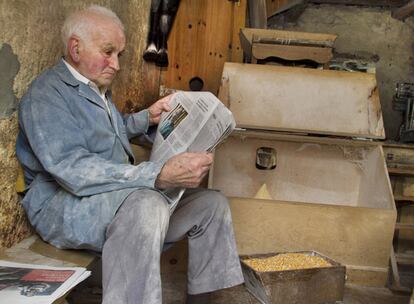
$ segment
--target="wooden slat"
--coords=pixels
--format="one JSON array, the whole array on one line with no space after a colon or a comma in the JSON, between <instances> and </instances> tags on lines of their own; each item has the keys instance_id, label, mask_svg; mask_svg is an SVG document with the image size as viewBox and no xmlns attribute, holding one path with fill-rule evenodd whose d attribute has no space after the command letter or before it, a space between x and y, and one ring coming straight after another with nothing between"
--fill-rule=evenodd
<instances>
[{"instance_id":1,"label":"wooden slat","mask_svg":"<svg viewBox=\"0 0 414 304\"><path fill-rule=\"evenodd\" d=\"M151 64L144 62L142 67L143 73L143 78L145 86L142 89L144 93L143 96L143 104L145 108L150 105L157 100L158 100L159 96L160 75L161 71L155 64ZM123 111L126 112L133 112L131 111Z\"/></svg>"},{"instance_id":2,"label":"wooden slat","mask_svg":"<svg viewBox=\"0 0 414 304\"><path fill-rule=\"evenodd\" d=\"M249 0L248 7L249 5L249 15L250 27L253 28L257 28L266 29L267 27L267 19L266 4L266 0Z\"/></svg>"},{"instance_id":3,"label":"wooden slat","mask_svg":"<svg viewBox=\"0 0 414 304\"><path fill-rule=\"evenodd\" d=\"M409 168L400 166L395 166L397 167L388 167L388 172L391 174L396 175L413 176L414 176L414 172L413 168Z\"/></svg>"},{"instance_id":4,"label":"wooden slat","mask_svg":"<svg viewBox=\"0 0 414 304\"><path fill-rule=\"evenodd\" d=\"M395 229L398 230L407 230L414 231L414 224L397 223L396 222Z\"/></svg>"},{"instance_id":5,"label":"wooden slat","mask_svg":"<svg viewBox=\"0 0 414 304\"><path fill-rule=\"evenodd\" d=\"M265 59L271 57L276 57L288 60L311 60L321 64L329 62L333 56L331 48L311 47L304 46L284 45L269 44L257 43L253 43L252 50L252 60L257 59Z\"/></svg>"},{"instance_id":6,"label":"wooden slat","mask_svg":"<svg viewBox=\"0 0 414 304\"><path fill-rule=\"evenodd\" d=\"M268 41L273 43L279 41L286 44L291 41L298 42L310 44L318 45L326 47L333 47L335 41L337 37L337 35L321 33L313 33L303 32L289 31L265 29L261 29L243 28L240 33L240 39L243 50L247 57L251 59L252 45L254 41Z\"/></svg>"},{"instance_id":7,"label":"wooden slat","mask_svg":"<svg viewBox=\"0 0 414 304\"><path fill-rule=\"evenodd\" d=\"M403 253L399 253L395 255L397 264L404 265L414 265L414 255L406 254Z\"/></svg>"},{"instance_id":8,"label":"wooden slat","mask_svg":"<svg viewBox=\"0 0 414 304\"><path fill-rule=\"evenodd\" d=\"M239 34L242 28L246 26L247 0L241 0L233 6L233 25L232 36L231 49L231 53L230 62L243 62L243 48L242 50Z\"/></svg>"},{"instance_id":9,"label":"wooden slat","mask_svg":"<svg viewBox=\"0 0 414 304\"><path fill-rule=\"evenodd\" d=\"M239 4L230 1L214 0L183 0L180 5L168 42L169 50L169 66L161 72L161 84L167 88L185 90L189 90L189 82L194 77L198 77L202 79L204 83L203 90L209 91L216 95L220 83L223 66L225 61L230 61L233 55L231 44L234 40L233 33L235 30L233 24L233 20L245 24L240 19L231 17L235 10L234 6ZM236 11L242 14L241 10Z\"/></svg>"},{"instance_id":10,"label":"wooden slat","mask_svg":"<svg viewBox=\"0 0 414 304\"><path fill-rule=\"evenodd\" d=\"M276 14L280 13L289 9L295 6L304 2L304 0L267 0L266 3L266 8L267 16L268 18Z\"/></svg>"},{"instance_id":11,"label":"wooden slat","mask_svg":"<svg viewBox=\"0 0 414 304\"><path fill-rule=\"evenodd\" d=\"M395 177L392 179L393 183L393 188L394 200L397 202L408 202L406 203L414 202L414 196L410 196L404 195L404 185L405 177L403 176L398 176L400 177Z\"/></svg>"},{"instance_id":12,"label":"wooden slat","mask_svg":"<svg viewBox=\"0 0 414 304\"><path fill-rule=\"evenodd\" d=\"M411 1L405 5L399 8L394 10L392 13L392 17L397 19L402 20L414 13L414 0Z\"/></svg>"},{"instance_id":13,"label":"wooden slat","mask_svg":"<svg viewBox=\"0 0 414 304\"><path fill-rule=\"evenodd\" d=\"M339 4L354 5L375 6L397 7L403 5L407 2L403 0L311 0L308 2L313 3L317 3L324 4L322 3L331 4Z\"/></svg>"},{"instance_id":14,"label":"wooden slat","mask_svg":"<svg viewBox=\"0 0 414 304\"><path fill-rule=\"evenodd\" d=\"M394 249L391 245L390 261L392 274L392 278L393 280L392 285L398 288L402 287L401 286L400 279L396 257L394 250Z\"/></svg>"},{"instance_id":15,"label":"wooden slat","mask_svg":"<svg viewBox=\"0 0 414 304\"><path fill-rule=\"evenodd\" d=\"M394 195L394 200L397 202L405 202L409 203L414 202L414 197L408 197L400 195Z\"/></svg>"}]
</instances>

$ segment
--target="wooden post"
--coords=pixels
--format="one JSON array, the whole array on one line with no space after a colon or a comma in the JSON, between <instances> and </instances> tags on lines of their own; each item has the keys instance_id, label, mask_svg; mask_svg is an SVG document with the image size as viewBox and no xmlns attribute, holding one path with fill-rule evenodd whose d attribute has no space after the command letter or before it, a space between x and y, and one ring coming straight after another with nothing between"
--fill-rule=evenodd
<instances>
[{"instance_id":1,"label":"wooden post","mask_svg":"<svg viewBox=\"0 0 414 304\"><path fill-rule=\"evenodd\" d=\"M266 4L266 0L249 0L248 4L249 12L250 27L253 28L259 28L266 29L267 27L267 15Z\"/></svg>"},{"instance_id":2,"label":"wooden post","mask_svg":"<svg viewBox=\"0 0 414 304\"><path fill-rule=\"evenodd\" d=\"M414 0L411 1L405 5L399 8L394 10L392 13L392 17L396 19L402 20L409 16L410 14L414 13Z\"/></svg>"}]
</instances>

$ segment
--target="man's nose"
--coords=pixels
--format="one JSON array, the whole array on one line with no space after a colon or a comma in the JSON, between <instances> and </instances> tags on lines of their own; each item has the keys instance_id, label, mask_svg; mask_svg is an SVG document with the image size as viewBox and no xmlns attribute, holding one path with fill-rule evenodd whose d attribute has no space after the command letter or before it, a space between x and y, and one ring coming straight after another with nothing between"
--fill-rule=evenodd
<instances>
[{"instance_id":1,"label":"man's nose","mask_svg":"<svg viewBox=\"0 0 414 304\"><path fill-rule=\"evenodd\" d=\"M110 63L110 67L115 70L118 71L120 70L119 59L117 54L113 54L111 57Z\"/></svg>"}]
</instances>

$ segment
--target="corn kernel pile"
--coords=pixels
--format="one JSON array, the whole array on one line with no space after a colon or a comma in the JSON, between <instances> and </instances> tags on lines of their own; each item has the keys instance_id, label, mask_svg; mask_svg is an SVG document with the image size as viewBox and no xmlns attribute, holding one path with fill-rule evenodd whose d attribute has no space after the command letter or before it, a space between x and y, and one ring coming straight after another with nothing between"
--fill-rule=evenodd
<instances>
[{"instance_id":1,"label":"corn kernel pile","mask_svg":"<svg viewBox=\"0 0 414 304\"><path fill-rule=\"evenodd\" d=\"M279 271L299 269L303 269L333 266L323 258L316 256L312 256L302 253L287 253L265 258L256 258L246 259L242 261L256 271L261 272Z\"/></svg>"}]
</instances>

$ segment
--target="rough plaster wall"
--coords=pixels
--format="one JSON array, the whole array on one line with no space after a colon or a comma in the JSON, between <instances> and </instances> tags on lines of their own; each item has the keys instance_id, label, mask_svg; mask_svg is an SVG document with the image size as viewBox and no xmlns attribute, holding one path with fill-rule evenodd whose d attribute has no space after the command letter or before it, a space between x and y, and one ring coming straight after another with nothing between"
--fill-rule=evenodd
<instances>
[{"instance_id":1,"label":"rough plaster wall","mask_svg":"<svg viewBox=\"0 0 414 304\"><path fill-rule=\"evenodd\" d=\"M141 54L145 46L150 0L135 0L121 1L113 0L89 1L73 0L69 1L25 0L16 0L12 1L0 0L0 173L0 248L9 246L31 233L15 191L15 184L18 166L15 154L15 142L18 130L17 123L16 106L32 80L42 71L56 63L61 56L60 28L65 16L74 10L94 4L99 4L112 8L119 16L125 25L127 38L127 46L125 54L121 60L122 69L118 79L113 85L114 97L120 109L125 109L124 105L128 99L130 108L138 108L142 106L142 95L141 90L144 86L141 74L142 66Z\"/></svg>"},{"instance_id":2,"label":"rough plaster wall","mask_svg":"<svg viewBox=\"0 0 414 304\"><path fill-rule=\"evenodd\" d=\"M377 76L387 139L396 139L402 115L392 109L392 101L396 82L414 82L414 17L407 18L404 22L391 18L389 9L336 5L309 5L295 22L281 24L279 19L271 19L270 28L282 28L290 30L329 33L337 34L338 38L335 43L335 52L355 55L360 58L376 60Z\"/></svg>"}]
</instances>

